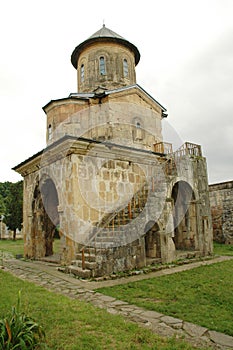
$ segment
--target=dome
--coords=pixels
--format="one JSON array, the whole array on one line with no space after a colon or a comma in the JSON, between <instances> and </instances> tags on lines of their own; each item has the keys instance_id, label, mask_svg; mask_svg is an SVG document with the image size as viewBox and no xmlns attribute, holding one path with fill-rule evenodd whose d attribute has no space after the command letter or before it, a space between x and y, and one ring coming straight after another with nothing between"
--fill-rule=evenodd
<instances>
[{"instance_id":1,"label":"dome","mask_svg":"<svg viewBox=\"0 0 233 350\"><path fill-rule=\"evenodd\" d=\"M139 51L136 46L131 43L120 35L109 29L104 25L103 26L103 27L77 46L74 50L71 56L71 61L73 66L77 69L77 64L79 56L83 49L92 43L97 42L102 42L106 41L111 42L116 42L126 47L131 50L134 54L135 62L135 66L137 65L140 59L140 55Z\"/></svg>"}]
</instances>

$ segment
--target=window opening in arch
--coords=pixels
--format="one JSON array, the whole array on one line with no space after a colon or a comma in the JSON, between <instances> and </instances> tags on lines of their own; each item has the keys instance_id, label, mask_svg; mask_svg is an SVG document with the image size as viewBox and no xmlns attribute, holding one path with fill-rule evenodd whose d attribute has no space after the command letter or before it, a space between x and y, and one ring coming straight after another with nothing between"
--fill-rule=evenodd
<instances>
[{"instance_id":1,"label":"window opening in arch","mask_svg":"<svg viewBox=\"0 0 233 350\"><path fill-rule=\"evenodd\" d=\"M82 64L81 67L81 72L80 76L81 78L81 82L85 81L84 80L84 72L85 74L84 64Z\"/></svg>"},{"instance_id":2,"label":"window opening in arch","mask_svg":"<svg viewBox=\"0 0 233 350\"><path fill-rule=\"evenodd\" d=\"M128 63L126 59L124 59L123 62L123 73L124 77L128 77Z\"/></svg>"},{"instance_id":3,"label":"window opening in arch","mask_svg":"<svg viewBox=\"0 0 233 350\"><path fill-rule=\"evenodd\" d=\"M133 122L135 123L134 126L135 124L133 131L133 137L134 141L139 141L143 139L144 137L141 123L138 121Z\"/></svg>"},{"instance_id":4,"label":"window opening in arch","mask_svg":"<svg viewBox=\"0 0 233 350\"><path fill-rule=\"evenodd\" d=\"M106 74L105 59L103 56L101 57L100 57L99 61L99 65L100 73L101 75L105 75Z\"/></svg>"}]
</instances>

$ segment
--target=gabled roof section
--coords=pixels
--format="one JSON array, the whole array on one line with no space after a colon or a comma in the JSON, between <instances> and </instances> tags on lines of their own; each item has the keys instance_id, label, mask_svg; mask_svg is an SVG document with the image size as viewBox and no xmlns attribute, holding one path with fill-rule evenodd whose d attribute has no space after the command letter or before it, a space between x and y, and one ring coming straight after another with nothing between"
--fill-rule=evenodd
<instances>
[{"instance_id":1,"label":"gabled roof section","mask_svg":"<svg viewBox=\"0 0 233 350\"><path fill-rule=\"evenodd\" d=\"M131 85L119 88L112 90L106 90L102 87L98 87L93 93L70 93L68 97L55 100L52 100L45 105L42 109L46 112L46 109L51 103L56 102L61 102L71 100L88 100L92 98L102 98L109 95L116 93L134 89L138 89L141 93L145 94L149 100L156 104L161 108L162 112L162 116L163 118L167 117L166 111L167 111L165 107L160 104L159 102L143 89L140 85L136 84L132 85Z\"/></svg>"},{"instance_id":2,"label":"gabled roof section","mask_svg":"<svg viewBox=\"0 0 233 350\"><path fill-rule=\"evenodd\" d=\"M46 105L42 107L43 111L46 112L47 107L53 103L56 102L61 102L61 103L66 101L74 99L75 100L79 99L84 101L94 97L96 95L93 93L72 93L67 97L66 97L54 100L50 100Z\"/></svg>"},{"instance_id":3,"label":"gabled roof section","mask_svg":"<svg viewBox=\"0 0 233 350\"><path fill-rule=\"evenodd\" d=\"M110 95L110 94L122 91L130 90L134 88L135 88L142 92L153 102L157 104L162 110L164 112L166 112L167 111L165 107L164 107L155 99L148 93L139 85L137 84L133 84L135 85L132 85L120 88L113 90L107 90L105 93L105 95ZM164 114L163 117L164 117L168 116Z\"/></svg>"},{"instance_id":4,"label":"gabled roof section","mask_svg":"<svg viewBox=\"0 0 233 350\"><path fill-rule=\"evenodd\" d=\"M137 65L140 59L140 53L136 46L121 36L110 29L103 25L103 27L92 35L86 40L84 41L75 48L71 56L71 61L73 66L77 69L77 64L78 58L83 49L88 46L92 43L97 42L116 42L124 46L125 46L132 51L133 51L135 59L135 66Z\"/></svg>"}]
</instances>

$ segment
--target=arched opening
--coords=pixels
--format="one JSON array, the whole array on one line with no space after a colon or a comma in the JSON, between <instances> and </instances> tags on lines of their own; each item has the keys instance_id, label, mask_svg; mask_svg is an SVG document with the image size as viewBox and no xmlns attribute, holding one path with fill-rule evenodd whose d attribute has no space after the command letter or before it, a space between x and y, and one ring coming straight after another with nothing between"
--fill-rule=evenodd
<instances>
[{"instance_id":1,"label":"arched opening","mask_svg":"<svg viewBox=\"0 0 233 350\"><path fill-rule=\"evenodd\" d=\"M100 75L105 75L106 73L105 59L102 55L99 59L99 67Z\"/></svg>"},{"instance_id":2,"label":"arched opening","mask_svg":"<svg viewBox=\"0 0 233 350\"><path fill-rule=\"evenodd\" d=\"M35 189L34 193L34 197L32 203L32 211L33 215L32 224L33 251L33 256L36 258L41 258L51 256L54 254L54 247L53 245L55 236L60 238L59 233L59 222L58 203L59 205L57 191L53 181L50 179L46 179L41 185L38 183Z\"/></svg>"},{"instance_id":3,"label":"arched opening","mask_svg":"<svg viewBox=\"0 0 233 350\"><path fill-rule=\"evenodd\" d=\"M134 118L132 125L133 125L133 140L135 141L139 141L143 140L144 136L144 132L142 123L138 118Z\"/></svg>"},{"instance_id":4,"label":"arched opening","mask_svg":"<svg viewBox=\"0 0 233 350\"><path fill-rule=\"evenodd\" d=\"M52 128L51 123L48 127L48 140L51 140L52 138Z\"/></svg>"},{"instance_id":5,"label":"arched opening","mask_svg":"<svg viewBox=\"0 0 233 350\"><path fill-rule=\"evenodd\" d=\"M161 259L161 247L160 236L160 232L158 224L153 221L149 221L151 222L148 222L145 228L146 233L144 237L145 241L145 249L146 265L149 265Z\"/></svg>"},{"instance_id":6,"label":"arched opening","mask_svg":"<svg viewBox=\"0 0 233 350\"><path fill-rule=\"evenodd\" d=\"M193 191L191 187L187 182L183 181L178 181L174 186L172 192L172 197L174 205L173 211L174 233L173 241L177 250L193 250L196 248L197 234L197 220L196 205L195 196Z\"/></svg>"},{"instance_id":7,"label":"arched opening","mask_svg":"<svg viewBox=\"0 0 233 350\"><path fill-rule=\"evenodd\" d=\"M84 82L85 72L84 68L84 64L81 65L80 78L81 82Z\"/></svg>"},{"instance_id":8,"label":"arched opening","mask_svg":"<svg viewBox=\"0 0 233 350\"><path fill-rule=\"evenodd\" d=\"M129 74L128 69L128 64L127 59L124 59L123 62L123 73L124 77L128 77L128 72Z\"/></svg>"}]
</instances>

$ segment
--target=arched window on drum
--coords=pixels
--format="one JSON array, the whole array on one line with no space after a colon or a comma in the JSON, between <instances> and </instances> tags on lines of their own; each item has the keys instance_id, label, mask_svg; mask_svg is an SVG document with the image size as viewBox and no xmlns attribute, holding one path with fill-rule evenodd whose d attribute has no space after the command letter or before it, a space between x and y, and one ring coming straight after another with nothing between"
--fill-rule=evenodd
<instances>
[{"instance_id":1,"label":"arched window on drum","mask_svg":"<svg viewBox=\"0 0 233 350\"><path fill-rule=\"evenodd\" d=\"M81 82L84 82L85 74L85 68L83 63L81 66L80 74L80 78Z\"/></svg>"},{"instance_id":2,"label":"arched window on drum","mask_svg":"<svg viewBox=\"0 0 233 350\"><path fill-rule=\"evenodd\" d=\"M106 68L105 59L102 55L99 59L99 67L100 75L105 75L106 73Z\"/></svg>"},{"instance_id":3,"label":"arched window on drum","mask_svg":"<svg viewBox=\"0 0 233 350\"><path fill-rule=\"evenodd\" d=\"M124 77L128 77L129 76L128 63L127 59L124 59L123 62L123 75Z\"/></svg>"}]
</instances>

